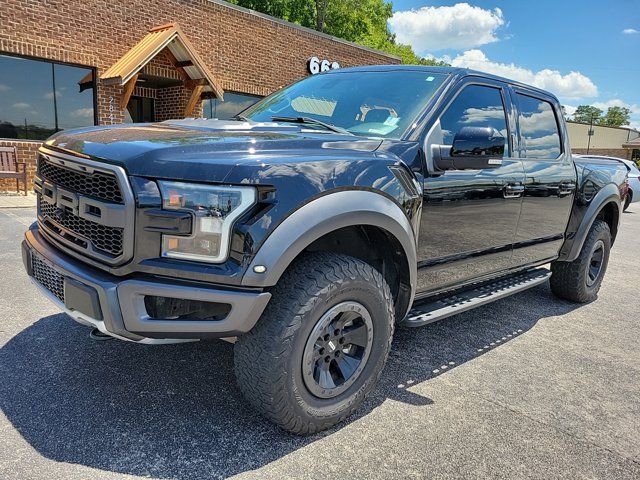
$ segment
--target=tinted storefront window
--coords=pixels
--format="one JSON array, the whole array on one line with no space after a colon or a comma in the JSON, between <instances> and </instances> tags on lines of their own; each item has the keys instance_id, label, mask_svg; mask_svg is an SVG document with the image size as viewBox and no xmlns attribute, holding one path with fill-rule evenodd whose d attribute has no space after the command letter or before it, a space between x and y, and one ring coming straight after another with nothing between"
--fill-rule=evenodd
<instances>
[{"instance_id":1,"label":"tinted storefront window","mask_svg":"<svg viewBox=\"0 0 640 480\"><path fill-rule=\"evenodd\" d=\"M43 140L59 130L94 125L94 102L92 69L72 66L24 58L0 55L0 138L32 139Z\"/></svg>"},{"instance_id":2,"label":"tinted storefront window","mask_svg":"<svg viewBox=\"0 0 640 480\"><path fill-rule=\"evenodd\" d=\"M216 99L211 99L205 100L203 105L204 115L207 118L216 118L222 120L228 120L255 103L262 98L258 96L229 92L224 92L224 101L220 101Z\"/></svg>"}]
</instances>

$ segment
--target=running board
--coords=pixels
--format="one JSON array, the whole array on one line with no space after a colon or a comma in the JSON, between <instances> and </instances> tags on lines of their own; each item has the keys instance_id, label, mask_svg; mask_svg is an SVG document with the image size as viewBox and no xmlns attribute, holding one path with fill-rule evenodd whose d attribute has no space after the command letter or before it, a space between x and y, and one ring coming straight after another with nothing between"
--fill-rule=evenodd
<instances>
[{"instance_id":1,"label":"running board","mask_svg":"<svg viewBox=\"0 0 640 480\"><path fill-rule=\"evenodd\" d=\"M400 325L411 327L419 327L489 303L533 287L545 282L551 276L551 272L544 268L538 268L500 279L494 282L466 290L430 303L426 303L415 305Z\"/></svg>"}]
</instances>

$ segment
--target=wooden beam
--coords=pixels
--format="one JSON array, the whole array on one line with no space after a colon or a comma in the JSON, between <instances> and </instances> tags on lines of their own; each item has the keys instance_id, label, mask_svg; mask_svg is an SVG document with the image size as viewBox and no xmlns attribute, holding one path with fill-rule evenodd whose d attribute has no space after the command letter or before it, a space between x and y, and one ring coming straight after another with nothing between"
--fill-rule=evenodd
<instances>
[{"instance_id":1,"label":"wooden beam","mask_svg":"<svg viewBox=\"0 0 640 480\"><path fill-rule=\"evenodd\" d=\"M171 28L176 28L176 23L172 22L154 27L150 29L149 28L149 32L153 32L157 31L164 30Z\"/></svg>"},{"instance_id":2,"label":"wooden beam","mask_svg":"<svg viewBox=\"0 0 640 480\"><path fill-rule=\"evenodd\" d=\"M206 79L190 79L185 81L185 86L190 89L192 89L196 87L197 86L204 86L208 85Z\"/></svg>"},{"instance_id":3,"label":"wooden beam","mask_svg":"<svg viewBox=\"0 0 640 480\"><path fill-rule=\"evenodd\" d=\"M171 51L168 46L164 48L164 51L167 57L174 66L179 74L182 78L185 82L186 81L190 80L190 77L184 69L184 68L180 67L179 64L180 63L176 58Z\"/></svg>"},{"instance_id":4,"label":"wooden beam","mask_svg":"<svg viewBox=\"0 0 640 480\"><path fill-rule=\"evenodd\" d=\"M193 66L193 61L189 60L185 60L187 61L177 61L175 64L176 68L183 68Z\"/></svg>"},{"instance_id":5,"label":"wooden beam","mask_svg":"<svg viewBox=\"0 0 640 480\"><path fill-rule=\"evenodd\" d=\"M135 87L139 74L136 73L124 86L122 95L120 101L120 109L123 110L127 107L127 105Z\"/></svg>"},{"instance_id":6,"label":"wooden beam","mask_svg":"<svg viewBox=\"0 0 640 480\"><path fill-rule=\"evenodd\" d=\"M200 101L202 93L204 89L204 85L197 85L193 90L190 98L185 109L184 117L190 117L195 109L197 105L198 101Z\"/></svg>"}]
</instances>

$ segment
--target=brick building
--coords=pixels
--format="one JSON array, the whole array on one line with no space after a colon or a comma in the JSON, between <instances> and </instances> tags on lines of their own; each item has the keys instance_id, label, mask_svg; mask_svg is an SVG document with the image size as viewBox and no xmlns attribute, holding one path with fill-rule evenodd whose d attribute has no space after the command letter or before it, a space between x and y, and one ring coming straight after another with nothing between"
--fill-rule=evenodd
<instances>
[{"instance_id":1,"label":"brick building","mask_svg":"<svg viewBox=\"0 0 640 480\"><path fill-rule=\"evenodd\" d=\"M0 6L0 146L17 146L19 160L26 161L31 177L34 170L34 153L41 141L56 131L83 126L144 121L155 121L192 116L228 118L271 92L309 74L307 60L314 57L344 66L399 63L399 58L217 0L131 0L127 2L66 0L37 1L3 0ZM13 181L7 181L0 189L16 188Z\"/></svg>"}]
</instances>

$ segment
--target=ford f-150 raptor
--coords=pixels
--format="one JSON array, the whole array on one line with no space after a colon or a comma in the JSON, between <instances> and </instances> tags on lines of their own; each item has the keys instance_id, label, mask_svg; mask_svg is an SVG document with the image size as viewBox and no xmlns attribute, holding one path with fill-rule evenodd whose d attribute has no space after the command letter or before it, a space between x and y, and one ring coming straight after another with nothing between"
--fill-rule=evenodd
<instances>
[{"instance_id":1,"label":"ford f-150 raptor","mask_svg":"<svg viewBox=\"0 0 640 480\"><path fill-rule=\"evenodd\" d=\"M349 416L373 389L387 359L396 325L420 326L548 281L557 296L581 303L596 299L618 230L621 208L619 189L625 182L625 167L572 158L560 104L552 94L517 82L464 69L403 66L373 66L336 70L309 77L263 99L232 120L191 119L150 124L103 126L60 132L49 139L39 151L36 180L37 220L27 231L22 250L26 270L38 286L76 321L119 339L142 343L176 342L207 338L233 338L237 382L248 400L268 418L288 431L304 434L324 430Z\"/></svg>"}]
</instances>

